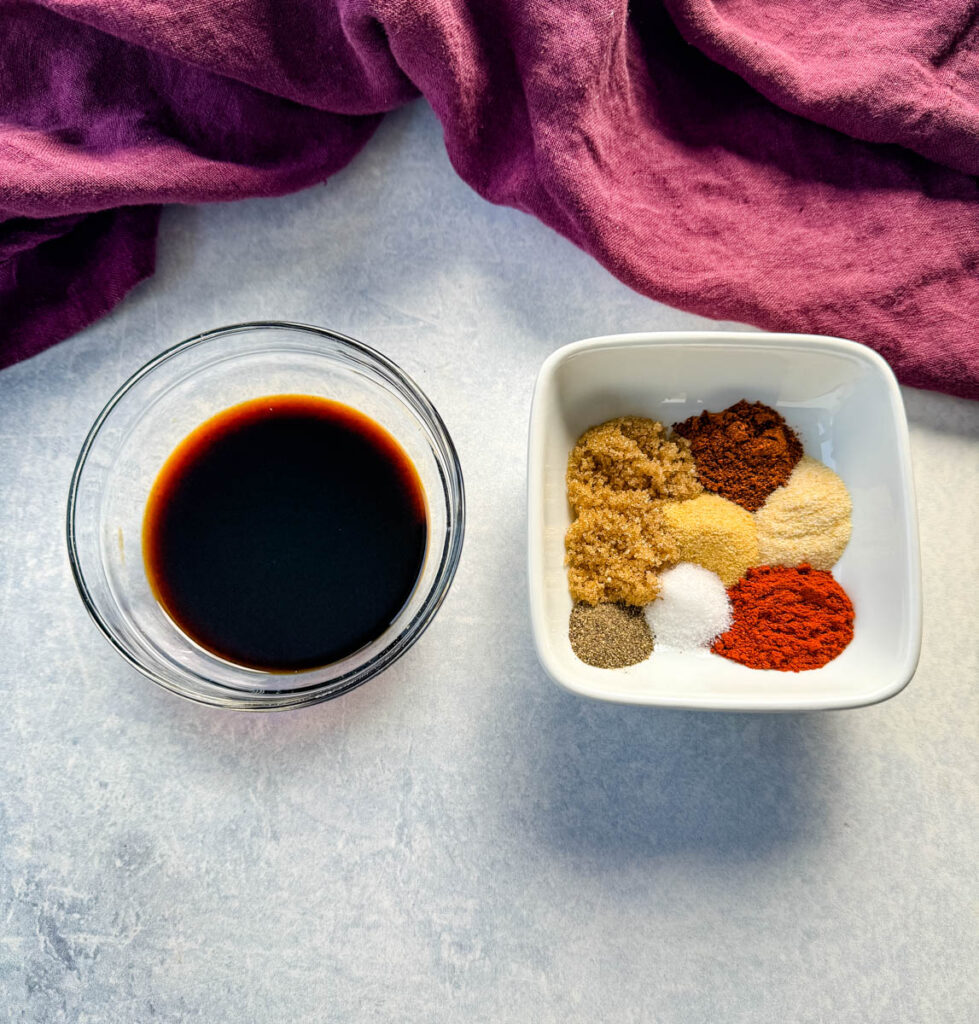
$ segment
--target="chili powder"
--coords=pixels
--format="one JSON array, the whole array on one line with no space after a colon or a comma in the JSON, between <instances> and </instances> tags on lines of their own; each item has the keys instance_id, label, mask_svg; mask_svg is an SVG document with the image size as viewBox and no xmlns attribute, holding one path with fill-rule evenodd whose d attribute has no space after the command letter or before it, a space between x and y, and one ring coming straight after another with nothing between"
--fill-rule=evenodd
<instances>
[{"instance_id":1,"label":"chili powder","mask_svg":"<svg viewBox=\"0 0 979 1024\"><path fill-rule=\"evenodd\" d=\"M838 656L853 638L854 612L850 599L831 573L804 564L798 567L762 566L750 568L739 582L728 590L733 612L733 626L717 639L711 648L713 652L752 668L797 671L819 668Z\"/></svg>"},{"instance_id":2,"label":"chili powder","mask_svg":"<svg viewBox=\"0 0 979 1024\"><path fill-rule=\"evenodd\" d=\"M777 411L760 402L750 403L743 399L718 414L705 411L674 426L675 433L689 440L699 480L705 488L740 505L751 512L758 510L773 491L784 485L803 454L803 447L797 435Z\"/></svg>"}]
</instances>

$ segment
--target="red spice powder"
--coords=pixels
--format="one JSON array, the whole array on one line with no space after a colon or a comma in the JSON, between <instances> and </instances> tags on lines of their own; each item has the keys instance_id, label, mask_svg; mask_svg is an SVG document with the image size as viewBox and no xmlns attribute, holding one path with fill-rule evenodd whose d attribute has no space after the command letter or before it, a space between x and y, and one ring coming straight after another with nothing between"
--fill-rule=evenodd
<instances>
[{"instance_id":1,"label":"red spice powder","mask_svg":"<svg viewBox=\"0 0 979 1024\"><path fill-rule=\"evenodd\" d=\"M756 511L773 491L785 484L803 453L803 447L796 434L777 411L760 402L750 403L743 399L720 413L705 412L674 425L673 432L688 439L695 462L698 478L706 489L737 503L749 511Z\"/></svg>"},{"instance_id":2,"label":"red spice powder","mask_svg":"<svg viewBox=\"0 0 979 1024\"><path fill-rule=\"evenodd\" d=\"M853 638L854 611L850 599L831 573L804 564L798 567L764 566L750 568L739 582L728 590L734 620L731 628L717 639L712 647L713 652L752 668L797 671L818 668L837 657Z\"/></svg>"}]
</instances>

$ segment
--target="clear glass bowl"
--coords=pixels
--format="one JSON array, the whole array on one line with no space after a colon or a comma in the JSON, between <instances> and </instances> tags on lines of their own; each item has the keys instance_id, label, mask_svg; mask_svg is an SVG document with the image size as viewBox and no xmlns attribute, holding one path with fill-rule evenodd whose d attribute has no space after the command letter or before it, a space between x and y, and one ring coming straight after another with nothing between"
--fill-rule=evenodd
<instances>
[{"instance_id":1,"label":"clear glass bowl","mask_svg":"<svg viewBox=\"0 0 979 1024\"><path fill-rule=\"evenodd\" d=\"M437 411L413 381L391 361L366 345L323 328L282 322L252 322L216 329L186 340L152 359L119 389L96 420L83 445L73 475L68 501L67 538L72 571L85 606L102 632L127 661L155 682L181 696L209 705L248 710L292 709L336 697L380 673L413 645L438 611L457 569L464 535L464 493L461 469L453 443ZM165 459L192 430L220 410L250 398L287 393L318 395L351 405L387 428L413 460L427 495L429 523L428 547L422 573L409 601L382 636L340 662L296 673L267 673L226 662L196 645L174 625L151 593L142 558L142 519L149 491Z\"/></svg>"}]
</instances>

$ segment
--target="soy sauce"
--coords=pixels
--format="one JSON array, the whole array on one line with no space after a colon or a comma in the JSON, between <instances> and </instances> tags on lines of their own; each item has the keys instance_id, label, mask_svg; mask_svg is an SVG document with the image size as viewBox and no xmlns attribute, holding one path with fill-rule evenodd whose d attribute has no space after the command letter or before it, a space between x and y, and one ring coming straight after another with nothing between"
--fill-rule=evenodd
<instances>
[{"instance_id":1,"label":"soy sauce","mask_svg":"<svg viewBox=\"0 0 979 1024\"><path fill-rule=\"evenodd\" d=\"M423 569L428 533L425 495L414 465L395 439L377 423L351 407L310 395L275 395L235 405L207 421L187 437L167 460L153 485L144 516L142 551L152 592L176 625L198 645L228 661L265 671L294 672L338 661L380 636L404 607Z\"/></svg>"}]
</instances>

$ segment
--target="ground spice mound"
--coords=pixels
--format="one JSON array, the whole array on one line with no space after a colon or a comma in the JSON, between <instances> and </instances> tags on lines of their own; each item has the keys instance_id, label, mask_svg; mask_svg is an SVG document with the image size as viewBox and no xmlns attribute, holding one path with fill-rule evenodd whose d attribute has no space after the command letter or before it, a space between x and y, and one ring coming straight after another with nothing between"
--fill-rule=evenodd
<instances>
[{"instance_id":1,"label":"ground spice mound","mask_svg":"<svg viewBox=\"0 0 979 1024\"><path fill-rule=\"evenodd\" d=\"M642 611L619 604L578 604L573 607L569 622L569 638L573 651L580 660L590 665L609 669L625 667L645 660L653 651L653 638Z\"/></svg>"},{"instance_id":2,"label":"ground spice mound","mask_svg":"<svg viewBox=\"0 0 979 1024\"><path fill-rule=\"evenodd\" d=\"M663 516L668 530L677 544L679 561L693 562L717 574L727 588L735 583L750 566L758 564L759 558L755 523L751 514L731 501L714 494L703 494L689 501L663 505Z\"/></svg>"},{"instance_id":3,"label":"ground spice mound","mask_svg":"<svg viewBox=\"0 0 979 1024\"><path fill-rule=\"evenodd\" d=\"M760 561L772 565L796 566L806 562L817 569L828 570L839 560L850 538L852 504L846 486L834 471L810 456L803 456L784 486L774 491L755 515Z\"/></svg>"},{"instance_id":4,"label":"ground spice mound","mask_svg":"<svg viewBox=\"0 0 979 1024\"><path fill-rule=\"evenodd\" d=\"M752 668L797 671L819 668L838 656L853 638L854 610L849 597L829 572L803 565L798 567L762 566L751 568L740 582L728 590L734 623L712 646L713 652Z\"/></svg>"},{"instance_id":5,"label":"ground spice mound","mask_svg":"<svg viewBox=\"0 0 979 1024\"><path fill-rule=\"evenodd\" d=\"M803 453L801 442L779 413L761 402L749 403L743 399L720 413L703 412L674 426L675 433L689 440L699 480L706 489L737 503L749 511L756 511L775 489L785 484Z\"/></svg>"},{"instance_id":6,"label":"ground spice mound","mask_svg":"<svg viewBox=\"0 0 979 1024\"><path fill-rule=\"evenodd\" d=\"M672 536L665 528L663 513L657 505L649 505L639 513L614 512L599 508L584 508L566 532L565 543L570 593L574 600L592 605L602 602L619 602L640 607L653 600L659 592L658 569L677 560L677 546Z\"/></svg>"},{"instance_id":7,"label":"ground spice mound","mask_svg":"<svg viewBox=\"0 0 979 1024\"><path fill-rule=\"evenodd\" d=\"M568 457L567 484L569 502L574 510L601 506L616 511L628 511L657 500L683 500L701 493L688 442L682 438L670 437L663 424L648 418L627 416L610 420L589 429L579 439Z\"/></svg>"}]
</instances>

